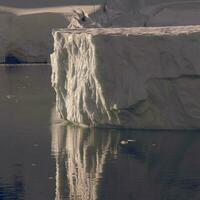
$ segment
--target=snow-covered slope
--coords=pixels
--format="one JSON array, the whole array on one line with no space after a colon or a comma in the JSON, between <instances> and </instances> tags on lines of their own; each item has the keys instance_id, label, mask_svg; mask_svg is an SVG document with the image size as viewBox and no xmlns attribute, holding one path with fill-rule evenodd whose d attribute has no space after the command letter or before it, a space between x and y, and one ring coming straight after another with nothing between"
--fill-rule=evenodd
<instances>
[{"instance_id":1,"label":"snow-covered slope","mask_svg":"<svg viewBox=\"0 0 200 200\"><path fill-rule=\"evenodd\" d=\"M83 29L71 30L63 29L54 31L54 52L51 56L53 72L52 75L52 84L56 91L57 97L57 108L62 117L74 123L82 124L90 126L94 126L135 128L170 129L181 129L200 128L200 97L199 93L200 85L200 26L187 26L183 27L147 28L131 28Z\"/></svg>"}]
</instances>

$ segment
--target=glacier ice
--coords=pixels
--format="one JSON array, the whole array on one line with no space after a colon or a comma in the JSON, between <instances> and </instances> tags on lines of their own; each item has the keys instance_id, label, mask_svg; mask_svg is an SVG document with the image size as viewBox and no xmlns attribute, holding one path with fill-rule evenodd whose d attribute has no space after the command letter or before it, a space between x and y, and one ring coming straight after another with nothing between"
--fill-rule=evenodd
<instances>
[{"instance_id":1,"label":"glacier ice","mask_svg":"<svg viewBox=\"0 0 200 200\"><path fill-rule=\"evenodd\" d=\"M57 95L57 107L63 118L69 119L70 121L79 123L80 124L84 124L88 123L94 124L103 119L106 112L109 121L110 115L106 106L105 100L102 91L101 86L97 78L95 73L96 69L95 48L91 40L91 35L83 33L83 34L70 35L70 37L66 37L66 41L62 40L69 46L60 49L51 55L53 68L52 69L52 83L56 91ZM60 46L59 42L54 45ZM54 36L59 38L59 34Z\"/></svg>"},{"instance_id":2,"label":"glacier ice","mask_svg":"<svg viewBox=\"0 0 200 200\"><path fill-rule=\"evenodd\" d=\"M67 29L59 29L54 31L54 52L51 56L52 66L52 84L56 92L57 104L57 108L62 117L67 120L76 124L95 127L108 127L156 129L193 129L200 127L200 96L199 92L200 86L200 81L199 77L200 73L200 26L179 27L135 28L97 28L77 29L73 30Z\"/></svg>"},{"instance_id":3,"label":"glacier ice","mask_svg":"<svg viewBox=\"0 0 200 200\"><path fill-rule=\"evenodd\" d=\"M122 0L124 1L118 0L107 0L105 4L105 13L99 13L98 19L101 19L103 26L121 27L144 26L154 26L191 25L198 25L200 22L199 18L200 16L199 8L200 2L199 0L178 0L174 1L170 0L165 0L164 2L160 0Z\"/></svg>"}]
</instances>

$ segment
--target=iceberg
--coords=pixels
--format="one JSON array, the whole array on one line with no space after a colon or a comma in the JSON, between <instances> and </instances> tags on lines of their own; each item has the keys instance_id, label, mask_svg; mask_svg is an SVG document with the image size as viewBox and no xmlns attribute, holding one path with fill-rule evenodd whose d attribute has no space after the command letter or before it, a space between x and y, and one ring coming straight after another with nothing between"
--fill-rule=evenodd
<instances>
[{"instance_id":1,"label":"iceberg","mask_svg":"<svg viewBox=\"0 0 200 200\"><path fill-rule=\"evenodd\" d=\"M71 29L58 29L53 31L54 43L54 51L51 55L52 71L52 85L56 92L57 109L62 117L62 118L79 125L93 127L148 129L195 129L200 128L200 96L199 92L200 88L200 26L180 26L172 27L155 27L148 28L144 27L122 28L93 28Z\"/></svg>"}]
</instances>

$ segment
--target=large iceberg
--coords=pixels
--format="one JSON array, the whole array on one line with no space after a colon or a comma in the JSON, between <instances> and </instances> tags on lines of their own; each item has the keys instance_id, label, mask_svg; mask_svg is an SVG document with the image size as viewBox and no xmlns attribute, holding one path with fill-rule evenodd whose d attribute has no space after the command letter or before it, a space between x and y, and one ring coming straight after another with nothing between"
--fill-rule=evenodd
<instances>
[{"instance_id":1,"label":"large iceberg","mask_svg":"<svg viewBox=\"0 0 200 200\"><path fill-rule=\"evenodd\" d=\"M182 26L178 27L136 28L106 28L62 29L54 30L54 52L51 56L52 66L52 84L56 92L57 104L57 108L62 117L67 120L76 124L94 127L109 127L147 129L193 129L200 128L200 76L200 26Z\"/></svg>"}]
</instances>

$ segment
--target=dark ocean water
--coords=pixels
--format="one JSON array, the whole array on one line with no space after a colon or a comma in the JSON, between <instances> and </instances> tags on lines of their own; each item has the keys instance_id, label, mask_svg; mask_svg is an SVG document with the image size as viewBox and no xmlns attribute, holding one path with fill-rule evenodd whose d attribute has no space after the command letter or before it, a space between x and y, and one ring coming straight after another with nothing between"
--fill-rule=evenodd
<instances>
[{"instance_id":1,"label":"dark ocean water","mask_svg":"<svg viewBox=\"0 0 200 200\"><path fill-rule=\"evenodd\" d=\"M0 200L121 200L200 200L200 131L189 132L183 131L128 131L97 129L84 129L67 126L56 119L55 108L55 95L50 83L50 67L46 66L22 66L18 67L0 67Z\"/></svg>"}]
</instances>

